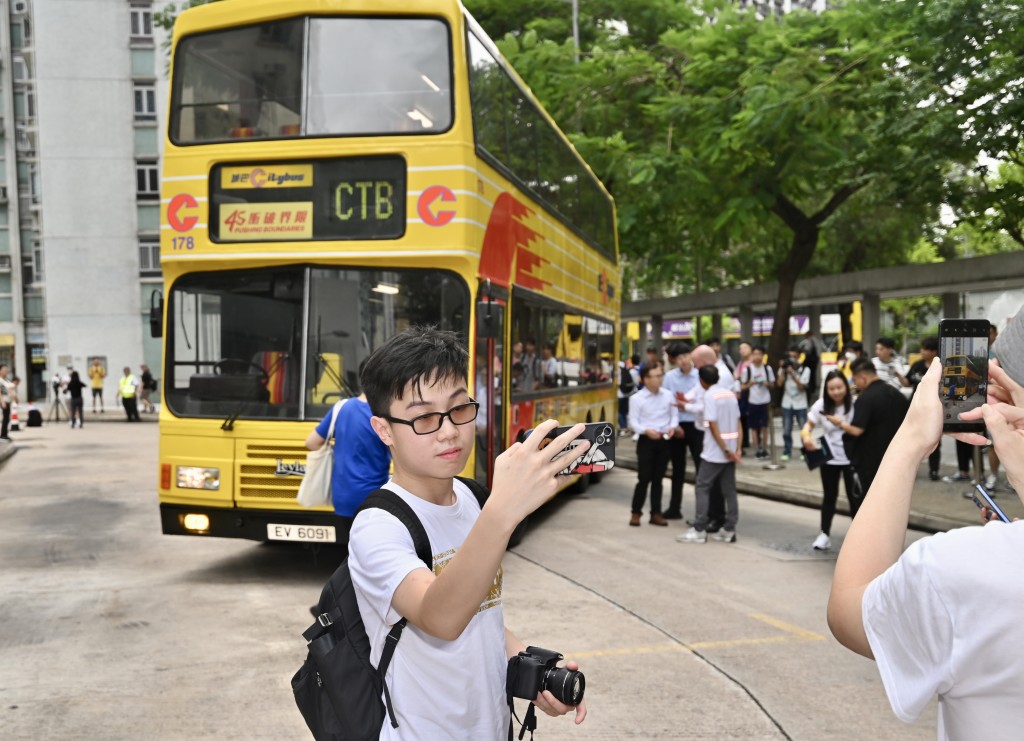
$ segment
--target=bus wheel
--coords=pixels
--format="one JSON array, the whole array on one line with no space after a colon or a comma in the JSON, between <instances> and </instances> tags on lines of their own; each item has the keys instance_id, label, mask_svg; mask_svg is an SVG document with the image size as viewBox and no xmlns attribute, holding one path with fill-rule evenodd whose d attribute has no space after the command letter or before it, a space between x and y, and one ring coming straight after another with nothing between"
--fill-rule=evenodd
<instances>
[{"instance_id":1,"label":"bus wheel","mask_svg":"<svg viewBox=\"0 0 1024 741\"><path fill-rule=\"evenodd\" d=\"M522 540L528 528L528 518L524 518L517 526L514 530L509 540L507 548L511 548L517 546Z\"/></svg>"}]
</instances>

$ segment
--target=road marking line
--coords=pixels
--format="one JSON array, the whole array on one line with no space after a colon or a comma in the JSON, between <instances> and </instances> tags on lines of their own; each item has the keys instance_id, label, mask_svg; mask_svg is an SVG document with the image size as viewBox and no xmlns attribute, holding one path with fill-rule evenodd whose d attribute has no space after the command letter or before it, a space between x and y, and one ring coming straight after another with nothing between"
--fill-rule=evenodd
<instances>
[{"instance_id":1,"label":"road marking line","mask_svg":"<svg viewBox=\"0 0 1024 741\"><path fill-rule=\"evenodd\" d=\"M750 617L773 626L785 632L799 637L804 640L814 640L812 641L824 640L825 637L820 634L800 628L764 614L758 613L750 614Z\"/></svg>"},{"instance_id":2,"label":"road marking line","mask_svg":"<svg viewBox=\"0 0 1024 741\"><path fill-rule=\"evenodd\" d=\"M567 656L571 659L603 657L678 651L694 652L705 649L785 643L799 641L820 641L826 638L820 634L806 630L764 614L758 613L748 616L782 631L786 634L756 638L696 642L691 644L660 644L627 648L580 652Z\"/></svg>"}]
</instances>

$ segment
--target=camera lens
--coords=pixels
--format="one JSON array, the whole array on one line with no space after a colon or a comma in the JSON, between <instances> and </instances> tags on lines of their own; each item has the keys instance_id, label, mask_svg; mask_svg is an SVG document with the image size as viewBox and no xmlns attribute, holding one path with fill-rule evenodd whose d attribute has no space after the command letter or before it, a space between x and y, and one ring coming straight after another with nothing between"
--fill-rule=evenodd
<instances>
[{"instance_id":1,"label":"camera lens","mask_svg":"<svg viewBox=\"0 0 1024 741\"><path fill-rule=\"evenodd\" d=\"M548 690L563 704L576 707L583 699L585 687L585 679L582 672L570 670L563 668L552 668L547 671L544 678L544 688Z\"/></svg>"}]
</instances>

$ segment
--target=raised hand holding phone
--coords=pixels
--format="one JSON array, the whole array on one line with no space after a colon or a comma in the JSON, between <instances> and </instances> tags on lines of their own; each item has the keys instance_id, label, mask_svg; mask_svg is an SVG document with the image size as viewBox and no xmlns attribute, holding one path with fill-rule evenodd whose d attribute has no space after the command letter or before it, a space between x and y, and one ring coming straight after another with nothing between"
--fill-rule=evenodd
<instances>
[{"instance_id":1,"label":"raised hand holding phone","mask_svg":"<svg viewBox=\"0 0 1024 741\"><path fill-rule=\"evenodd\" d=\"M984 431L984 423L979 419L964 419L961 415L985 404L988 383L989 325L988 320L962 319L942 319L939 324L939 355L942 366L942 378L939 388L939 393L943 407L943 431L956 433L979 432Z\"/></svg>"},{"instance_id":2,"label":"raised hand holding phone","mask_svg":"<svg viewBox=\"0 0 1024 741\"><path fill-rule=\"evenodd\" d=\"M499 509L519 522L551 498L556 492L559 485L555 475L573 461L562 458L553 459L550 451L545 450L549 443L554 451L565 449L584 432L586 426L582 423L566 428L551 440L546 437L558 427L557 420L548 419L540 424L520 442L516 442L495 459L494 475L488 507ZM584 439L573 449L582 457L590 447L590 441Z\"/></svg>"}]
</instances>

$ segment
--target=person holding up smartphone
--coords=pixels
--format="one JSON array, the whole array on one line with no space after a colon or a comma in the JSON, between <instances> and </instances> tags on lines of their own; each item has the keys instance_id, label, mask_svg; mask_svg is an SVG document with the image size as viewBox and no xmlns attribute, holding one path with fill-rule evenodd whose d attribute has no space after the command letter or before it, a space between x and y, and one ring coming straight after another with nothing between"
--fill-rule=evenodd
<instances>
[{"instance_id":1,"label":"person holding up smartphone","mask_svg":"<svg viewBox=\"0 0 1024 741\"><path fill-rule=\"evenodd\" d=\"M828 623L835 637L848 649L875 660L893 710L900 719L911 723L937 695L940 738L1017 738L1024 719L1024 653L1014 649L1024 641L1024 624L1020 606L1024 604L1024 522L992 522L982 527L965 527L921 539L903 551L913 486L918 466L940 440L945 416L939 390L943 375L941 362L935 359L922 380L906 418L889 447L870 490L848 532L838 559L828 606ZM988 404L959 415L964 422L984 421L1014 489L1024 493L1024 408L1024 392L1015 380L991 363ZM985 436L968 431L956 437L976 446L986 443ZM1015 358L1024 355L1024 331L1014 353Z\"/></svg>"}]
</instances>

